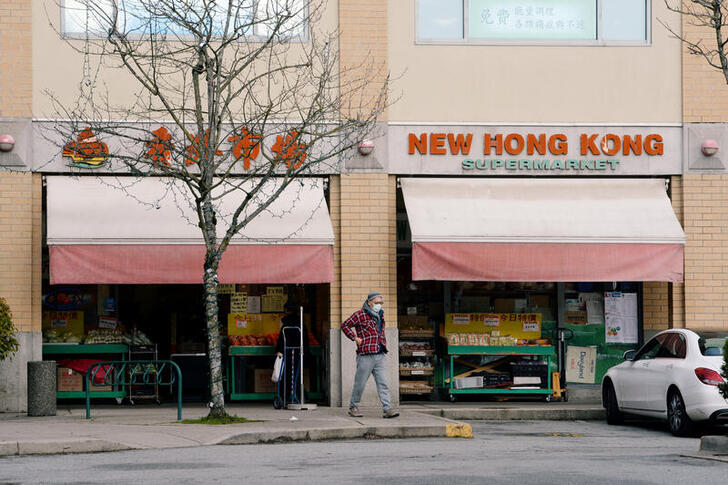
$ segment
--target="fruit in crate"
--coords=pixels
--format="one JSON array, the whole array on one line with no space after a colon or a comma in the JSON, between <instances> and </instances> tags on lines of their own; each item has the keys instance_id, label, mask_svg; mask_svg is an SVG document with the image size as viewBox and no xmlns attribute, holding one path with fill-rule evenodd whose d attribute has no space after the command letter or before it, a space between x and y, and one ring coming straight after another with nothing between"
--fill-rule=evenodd
<instances>
[{"instance_id":1,"label":"fruit in crate","mask_svg":"<svg viewBox=\"0 0 728 485\"><path fill-rule=\"evenodd\" d=\"M50 343L81 343L81 337L77 336L66 330L48 329L43 331L43 342Z\"/></svg>"},{"instance_id":2,"label":"fruit in crate","mask_svg":"<svg viewBox=\"0 0 728 485\"><path fill-rule=\"evenodd\" d=\"M119 328L116 329L95 329L90 331L87 335L84 342L87 344L110 344L123 343L129 339Z\"/></svg>"},{"instance_id":3,"label":"fruit in crate","mask_svg":"<svg viewBox=\"0 0 728 485\"><path fill-rule=\"evenodd\" d=\"M233 335L227 336L231 346L272 346L277 344L278 333L271 333L263 335ZM309 334L309 345L319 345L318 341L313 336Z\"/></svg>"}]
</instances>

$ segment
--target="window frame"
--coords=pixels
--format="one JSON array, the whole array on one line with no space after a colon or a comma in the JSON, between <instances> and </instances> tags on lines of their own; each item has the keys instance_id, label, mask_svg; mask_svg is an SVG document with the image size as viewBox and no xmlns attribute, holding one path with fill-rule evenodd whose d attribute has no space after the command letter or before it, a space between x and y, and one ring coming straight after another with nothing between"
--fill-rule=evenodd
<instances>
[{"instance_id":1,"label":"window frame","mask_svg":"<svg viewBox=\"0 0 728 485\"><path fill-rule=\"evenodd\" d=\"M477 46L554 46L583 47L602 47L606 46L615 47L647 47L652 45L652 1L645 0L645 39L640 41L636 40L607 40L602 38L602 0L595 0L597 15L597 38L593 40L527 40L469 39L470 4L470 0L463 0L463 39L431 39L418 37L419 21L419 0L414 0L414 37L415 45L454 45Z\"/></svg>"},{"instance_id":2,"label":"window frame","mask_svg":"<svg viewBox=\"0 0 728 485\"><path fill-rule=\"evenodd\" d=\"M60 0L59 5L59 34L62 39L71 40L97 40L104 39L104 36L83 32L68 32L66 28L66 20L64 11L66 7L67 0ZM310 41L310 24L309 20L310 12L310 4L309 0L301 0L304 4L303 10L306 18L302 33L298 35L280 39L285 42L306 43ZM256 33L251 35L242 37L248 41L253 42L264 42L269 37ZM194 39L192 35L180 35L168 34L170 37L169 41L172 42L179 40L185 41ZM138 40L147 37L145 34L139 34L136 33L127 35L129 39ZM212 42L219 41L221 37L214 37Z\"/></svg>"}]
</instances>

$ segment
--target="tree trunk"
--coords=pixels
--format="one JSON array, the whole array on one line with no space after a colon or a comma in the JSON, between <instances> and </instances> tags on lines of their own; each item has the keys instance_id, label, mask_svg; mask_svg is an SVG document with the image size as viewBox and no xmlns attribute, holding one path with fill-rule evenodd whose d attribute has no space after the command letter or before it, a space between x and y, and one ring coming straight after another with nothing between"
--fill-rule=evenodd
<instances>
[{"instance_id":1,"label":"tree trunk","mask_svg":"<svg viewBox=\"0 0 728 485\"><path fill-rule=\"evenodd\" d=\"M222 417L227 416L225 409L224 392L222 384L222 361L217 299L217 264L210 263L211 259L209 253L205 263L204 282L204 291L205 313L207 328L208 350L208 357L210 376L210 417Z\"/></svg>"}]
</instances>

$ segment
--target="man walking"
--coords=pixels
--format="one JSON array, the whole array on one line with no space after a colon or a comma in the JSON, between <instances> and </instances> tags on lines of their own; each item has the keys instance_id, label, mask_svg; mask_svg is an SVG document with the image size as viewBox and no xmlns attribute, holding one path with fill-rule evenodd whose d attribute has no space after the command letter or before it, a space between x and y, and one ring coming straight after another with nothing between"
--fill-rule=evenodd
<instances>
[{"instance_id":1,"label":"man walking","mask_svg":"<svg viewBox=\"0 0 728 485\"><path fill-rule=\"evenodd\" d=\"M375 291L369 293L360 310L353 313L342 325L342 330L347 337L357 344L357 366L348 414L354 417L363 417L358 407L362 394L369 376L373 373L379 397L383 407L383 418L394 418L400 415L391 406L389 389L386 382L386 353L388 352L386 344L385 325L382 308L383 302L383 297L381 293Z\"/></svg>"}]
</instances>

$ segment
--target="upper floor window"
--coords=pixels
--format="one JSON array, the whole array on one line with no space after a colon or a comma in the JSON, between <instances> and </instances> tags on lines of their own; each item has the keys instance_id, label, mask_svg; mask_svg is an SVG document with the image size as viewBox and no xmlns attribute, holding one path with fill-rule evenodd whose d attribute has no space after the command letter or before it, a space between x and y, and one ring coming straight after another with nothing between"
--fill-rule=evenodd
<instances>
[{"instance_id":1,"label":"upper floor window","mask_svg":"<svg viewBox=\"0 0 728 485\"><path fill-rule=\"evenodd\" d=\"M416 0L416 15L417 41L421 43L516 44L573 44L586 45L621 44L648 44L650 17L648 0Z\"/></svg>"},{"instance_id":2,"label":"upper floor window","mask_svg":"<svg viewBox=\"0 0 728 485\"><path fill-rule=\"evenodd\" d=\"M210 0L188 0L183 2L171 0L61 0L61 30L63 35L69 37L84 37L87 33L93 37L105 37L114 23L123 34L140 36L159 34L183 37L193 35L195 30L212 33L213 37L221 37L226 29L230 37L268 37L275 31L277 36L284 38L301 38L306 34L307 0L235 0L231 2Z\"/></svg>"}]
</instances>

